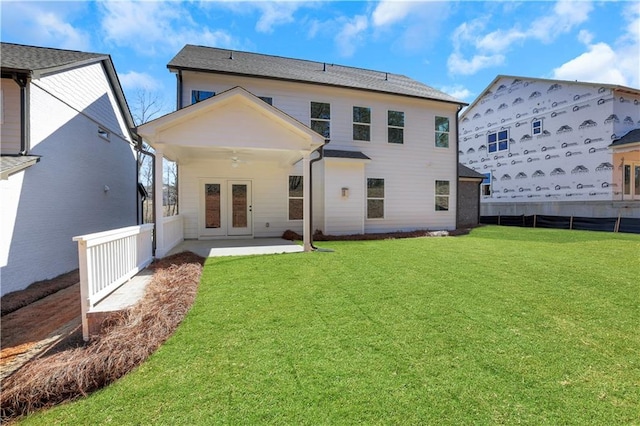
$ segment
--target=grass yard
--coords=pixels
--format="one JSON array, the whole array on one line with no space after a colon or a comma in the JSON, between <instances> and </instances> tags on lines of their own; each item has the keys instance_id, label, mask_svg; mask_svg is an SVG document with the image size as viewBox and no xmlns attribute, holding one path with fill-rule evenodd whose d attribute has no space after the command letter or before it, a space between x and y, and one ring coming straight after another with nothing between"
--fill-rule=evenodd
<instances>
[{"instance_id":1,"label":"grass yard","mask_svg":"<svg viewBox=\"0 0 640 426\"><path fill-rule=\"evenodd\" d=\"M139 369L113 385L84 399L25 419L24 424L386 424L640 424L640 235L484 226L462 237L320 243L335 252L208 259L194 306L173 337Z\"/></svg>"}]
</instances>

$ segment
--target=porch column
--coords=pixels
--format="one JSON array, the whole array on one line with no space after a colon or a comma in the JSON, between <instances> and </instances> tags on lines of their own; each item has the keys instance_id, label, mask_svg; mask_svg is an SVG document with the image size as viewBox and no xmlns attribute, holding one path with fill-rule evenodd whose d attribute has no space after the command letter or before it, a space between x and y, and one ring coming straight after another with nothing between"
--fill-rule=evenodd
<instances>
[{"instance_id":1,"label":"porch column","mask_svg":"<svg viewBox=\"0 0 640 426\"><path fill-rule=\"evenodd\" d=\"M163 171L163 152L161 147L156 147L155 154L154 183L155 190L154 197L155 221L156 256L158 258L165 256L163 221Z\"/></svg>"},{"instance_id":2,"label":"porch column","mask_svg":"<svg viewBox=\"0 0 640 426\"><path fill-rule=\"evenodd\" d=\"M311 206L310 165L310 154L305 154L303 158L303 247L305 252L312 251L311 242L311 234L313 231L311 229Z\"/></svg>"}]
</instances>

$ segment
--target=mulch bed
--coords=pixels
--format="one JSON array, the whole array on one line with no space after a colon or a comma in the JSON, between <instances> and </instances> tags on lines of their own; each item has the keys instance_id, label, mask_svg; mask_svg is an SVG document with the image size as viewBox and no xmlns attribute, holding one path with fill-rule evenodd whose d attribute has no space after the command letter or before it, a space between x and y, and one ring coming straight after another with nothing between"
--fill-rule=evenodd
<instances>
[{"instance_id":1,"label":"mulch bed","mask_svg":"<svg viewBox=\"0 0 640 426\"><path fill-rule=\"evenodd\" d=\"M349 235L325 235L320 231L316 231L313 236L313 241L359 241L378 240L393 239L442 236L456 236L468 234L472 228L465 228L448 231L431 231L427 230L405 231L401 231L386 233L353 234ZM283 239L294 241L299 241L303 239L303 236L291 230L286 230L282 236Z\"/></svg>"},{"instance_id":2,"label":"mulch bed","mask_svg":"<svg viewBox=\"0 0 640 426\"><path fill-rule=\"evenodd\" d=\"M52 279L40 281L32 284L26 289L6 294L0 300L0 315L3 316L19 309L56 292L79 282L79 272L76 268L76 270L66 273Z\"/></svg>"},{"instance_id":3,"label":"mulch bed","mask_svg":"<svg viewBox=\"0 0 640 426\"><path fill-rule=\"evenodd\" d=\"M111 383L123 376L146 360L175 330L193 304L205 259L191 252L184 252L162 259L149 266L155 271L142 300L129 309L114 314L107 318L103 333L95 337L85 345L77 347L78 341L64 342L49 355L32 361L2 382L0 397L0 419L3 424L35 411L82 397ZM77 339L76 335L69 339Z\"/></svg>"}]
</instances>

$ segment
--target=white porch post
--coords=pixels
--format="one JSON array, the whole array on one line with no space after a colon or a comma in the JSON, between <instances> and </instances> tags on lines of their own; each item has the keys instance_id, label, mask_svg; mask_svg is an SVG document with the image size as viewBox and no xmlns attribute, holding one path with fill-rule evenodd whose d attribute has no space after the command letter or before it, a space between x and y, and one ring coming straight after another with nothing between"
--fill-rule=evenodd
<instances>
[{"instance_id":1,"label":"white porch post","mask_svg":"<svg viewBox=\"0 0 640 426\"><path fill-rule=\"evenodd\" d=\"M163 222L163 169L163 152L161 147L156 147L155 154L155 168L154 173L155 191L154 195L155 221L156 254L157 259L165 255Z\"/></svg>"},{"instance_id":2,"label":"white porch post","mask_svg":"<svg viewBox=\"0 0 640 426\"><path fill-rule=\"evenodd\" d=\"M311 202L310 169L310 154L305 154L303 158L303 247L305 252L312 251L311 242Z\"/></svg>"}]
</instances>

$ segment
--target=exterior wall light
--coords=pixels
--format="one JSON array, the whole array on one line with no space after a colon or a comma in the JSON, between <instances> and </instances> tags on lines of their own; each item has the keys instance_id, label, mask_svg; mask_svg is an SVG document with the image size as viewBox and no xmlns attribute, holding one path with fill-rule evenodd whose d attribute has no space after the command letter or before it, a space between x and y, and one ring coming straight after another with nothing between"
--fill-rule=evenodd
<instances>
[{"instance_id":1,"label":"exterior wall light","mask_svg":"<svg viewBox=\"0 0 640 426\"><path fill-rule=\"evenodd\" d=\"M349 194L349 188L347 187L342 187L341 189L341 193L343 198L348 198Z\"/></svg>"}]
</instances>

